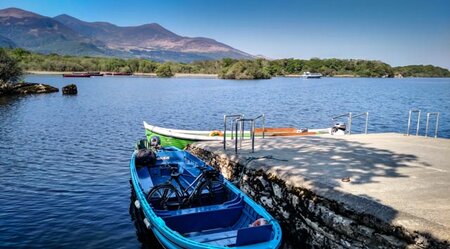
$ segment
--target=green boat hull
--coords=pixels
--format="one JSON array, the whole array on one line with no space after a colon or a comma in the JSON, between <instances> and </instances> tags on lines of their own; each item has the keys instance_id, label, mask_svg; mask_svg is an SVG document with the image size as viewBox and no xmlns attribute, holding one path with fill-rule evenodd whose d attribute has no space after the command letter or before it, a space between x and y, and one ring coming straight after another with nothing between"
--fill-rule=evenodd
<instances>
[{"instance_id":1,"label":"green boat hull","mask_svg":"<svg viewBox=\"0 0 450 249\"><path fill-rule=\"evenodd\" d=\"M156 133L147 129L146 130L146 136L148 141L150 142L152 136L157 136L160 138L161 146L172 146L176 147L180 149L184 149L188 144L191 144L198 141L194 140L192 140L176 138Z\"/></svg>"}]
</instances>

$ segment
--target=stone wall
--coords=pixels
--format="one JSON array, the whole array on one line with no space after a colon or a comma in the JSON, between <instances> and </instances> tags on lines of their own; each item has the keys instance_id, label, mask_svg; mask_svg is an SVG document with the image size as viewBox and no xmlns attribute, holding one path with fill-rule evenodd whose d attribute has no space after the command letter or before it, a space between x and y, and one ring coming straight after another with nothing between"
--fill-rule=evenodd
<instances>
[{"instance_id":1,"label":"stone wall","mask_svg":"<svg viewBox=\"0 0 450 249\"><path fill-rule=\"evenodd\" d=\"M439 241L425 234L411 233L399 227L395 227L366 214L358 213L342 204L325 198L306 188L291 187L283 180L256 167L252 164L256 163L255 158L246 158L234 156L228 156L219 152L213 152L195 145L189 145L187 150L221 171L224 176L237 185L247 194L271 213L281 223L285 243L283 248L412 248L450 248L448 242Z\"/></svg>"}]
</instances>

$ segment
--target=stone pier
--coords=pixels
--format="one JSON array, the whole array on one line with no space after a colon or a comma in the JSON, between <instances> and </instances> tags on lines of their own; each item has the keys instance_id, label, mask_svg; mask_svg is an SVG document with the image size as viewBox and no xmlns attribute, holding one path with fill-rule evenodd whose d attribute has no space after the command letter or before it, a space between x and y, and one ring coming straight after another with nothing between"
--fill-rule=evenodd
<instances>
[{"instance_id":1,"label":"stone pier","mask_svg":"<svg viewBox=\"0 0 450 249\"><path fill-rule=\"evenodd\" d=\"M367 135L284 137L257 139L255 143L255 153L250 153L250 140L244 141L238 155L234 155L234 145L229 141L229 149L225 152L221 143L212 142L191 144L187 149L220 170L229 180L235 182L245 192L274 215L281 223L287 243L284 248L300 248L304 246L314 248L450 248L450 140L410 136L392 133Z\"/></svg>"}]
</instances>

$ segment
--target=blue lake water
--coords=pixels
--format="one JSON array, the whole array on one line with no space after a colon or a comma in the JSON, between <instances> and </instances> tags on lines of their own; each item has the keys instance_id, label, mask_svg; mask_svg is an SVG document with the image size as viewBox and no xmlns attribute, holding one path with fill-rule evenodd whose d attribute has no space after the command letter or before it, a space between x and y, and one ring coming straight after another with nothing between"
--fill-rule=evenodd
<instances>
[{"instance_id":1,"label":"blue lake water","mask_svg":"<svg viewBox=\"0 0 450 249\"><path fill-rule=\"evenodd\" d=\"M439 136L450 138L450 79L344 79L326 78L318 80L306 80L294 78L277 78L259 81L234 81L211 79L165 79L138 77L98 77L82 79L64 78L60 76L27 76L25 81L47 83L60 88L68 83L76 83L79 91L78 96L63 96L59 93L0 99L0 247L140 248L129 213L130 195L128 161L136 141L144 136L142 120L161 126L185 129L221 129L224 114L242 113L249 117L265 113L267 117L267 126L287 126L315 128L330 127L332 115L350 112L356 113L368 111L370 115L369 132L405 132L409 108L420 108L423 112L441 112ZM363 119L356 119L352 129L357 133L363 130ZM421 116L422 128L420 132L424 134L425 114Z\"/></svg>"}]
</instances>

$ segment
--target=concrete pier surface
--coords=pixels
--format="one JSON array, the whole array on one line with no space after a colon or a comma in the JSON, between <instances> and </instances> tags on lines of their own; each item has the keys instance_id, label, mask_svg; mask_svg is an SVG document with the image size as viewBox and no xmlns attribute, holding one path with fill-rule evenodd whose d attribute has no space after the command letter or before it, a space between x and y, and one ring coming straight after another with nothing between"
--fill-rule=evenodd
<instances>
[{"instance_id":1,"label":"concrete pier surface","mask_svg":"<svg viewBox=\"0 0 450 249\"><path fill-rule=\"evenodd\" d=\"M450 139L430 138L411 136L393 133L335 136L329 135L297 137L282 137L259 139L255 140L255 153L250 153L250 140L244 140L238 156L234 156L234 144L228 142L227 152L223 152L223 144L211 142L194 144L193 146L215 154L235 160L247 168L260 169L285 181L287 185L308 189L316 194L346 206L358 213L368 214L395 227L399 227L412 233L419 232L440 241L450 241Z\"/></svg>"}]
</instances>

